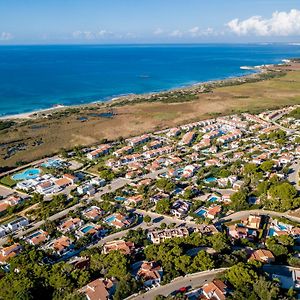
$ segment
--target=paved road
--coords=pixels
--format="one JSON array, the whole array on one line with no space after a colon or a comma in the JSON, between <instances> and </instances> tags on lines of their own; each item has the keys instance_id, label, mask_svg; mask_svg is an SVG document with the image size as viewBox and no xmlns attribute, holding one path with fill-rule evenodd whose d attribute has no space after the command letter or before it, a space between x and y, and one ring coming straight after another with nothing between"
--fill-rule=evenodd
<instances>
[{"instance_id":1,"label":"paved road","mask_svg":"<svg viewBox=\"0 0 300 300\"><path fill-rule=\"evenodd\" d=\"M21 237L25 236L31 232L36 230L42 226L45 222L45 220L40 221L35 223L32 223L30 227L24 230L21 230L14 234L14 236L18 238L23 238ZM75 205L60 212L53 215L48 218L49 221L54 221L61 218L65 217L69 212L75 210L81 206L83 205L81 204L80 203ZM0 239L0 246L1 246L7 242L7 238L5 237Z\"/></svg>"},{"instance_id":2,"label":"paved road","mask_svg":"<svg viewBox=\"0 0 300 300\"><path fill-rule=\"evenodd\" d=\"M103 195L108 193L113 192L125 186L130 183L131 183L131 180L124 178L118 178L114 180L108 185L107 185L100 190L99 192L95 193L95 195L93 197L98 200Z\"/></svg>"},{"instance_id":3,"label":"paved road","mask_svg":"<svg viewBox=\"0 0 300 300\"><path fill-rule=\"evenodd\" d=\"M162 169L161 169L157 171L146 174L140 177L139 180L148 178L153 179L157 179L155 178L159 175L167 172L168 168L164 168Z\"/></svg>"},{"instance_id":4,"label":"paved road","mask_svg":"<svg viewBox=\"0 0 300 300\"><path fill-rule=\"evenodd\" d=\"M7 187L3 185L0 184L0 196L6 197L12 194L18 194L22 196L28 197L30 196L26 193L19 191L14 190L13 188Z\"/></svg>"},{"instance_id":5,"label":"paved road","mask_svg":"<svg viewBox=\"0 0 300 300\"><path fill-rule=\"evenodd\" d=\"M228 269L226 267L221 269L211 270L193 274L183 277L176 279L170 283L166 285L158 287L140 295L134 295L126 299L139 300L153 300L156 296L161 295L168 296L172 292L182 287L188 286L192 286L193 289L201 286L208 282L212 281L216 276L222 273Z\"/></svg>"},{"instance_id":6,"label":"paved road","mask_svg":"<svg viewBox=\"0 0 300 300\"><path fill-rule=\"evenodd\" d=\"M144 216L147 215L151 217L152 221L155 220L162 218L164 219L163 223L169 224L174 223L178 225L185 225L189 227L195 227L197 226L195 222L191 221L182 220L175 217L163 215L153 212L143 210L139 209L135 209L135 212ZM127 209L130 209L128 206Z\"/></svg>"},{"instance_id":7,"label":"paved road","mask_svg":"<svg viewBox=\"0 0 300 300\"><path fill-rule=\"evenodd\" d=\"M300 218L298 217L292 216L287 212L284 213L271 211L260 209L262 210L249 210L237 212L224 217L215 222L215 223L219 223L227 221L236 221L247 217L251 214L261 214L278 217L284 217L296 222L299 222L300 224Z\"/></svg>"},{"instance_id":8,"label":"paved road","mask_svg":"<svg viewBox=\"0 0 300 300\"><path fill-rule=\"evenodd\" d=\"M133 210L132 211L143 216L147 215L151 217L152 221L150 224L147 224L143 221L137 224L137 225L125 230L109 235L102 239L96 244L91 247L93 247L100 246L106 243L117 239L121 239L127 234L129 230L137 229L138 228L147 229L151 229L157 227L159 227L161 223L164 223L168 225L172 223L174 223L178 226L183 225L190 227L195 227L197 226L195 222L189 222L168 216L166 216L159 214L139 209L133 209L130 207L125 207L129 210Z\"/></svg>"},{"instance_id":9,"label":"paved road","mask_svg":"<svg viewBox=\"0 0 300 300\"><path fill-rule=\"evenodd\" d=\"M293 163L290 169L292 170L290 174L289 172L288 179L295 187L298 191L300 191L299 178L300 164L300 160L297 160L297 161Z\"/></svg>"}]
</instances>

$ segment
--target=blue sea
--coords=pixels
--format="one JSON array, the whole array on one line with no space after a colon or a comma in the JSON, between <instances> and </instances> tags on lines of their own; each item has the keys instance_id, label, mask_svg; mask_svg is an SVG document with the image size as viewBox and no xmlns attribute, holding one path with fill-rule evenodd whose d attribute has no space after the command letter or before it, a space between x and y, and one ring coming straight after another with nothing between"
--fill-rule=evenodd
<instances>
[{"instance_id":1,"label":"blue sea","mask_svg":"<svg viewBox=\"0 0 300 300\"><path fill-rule=\"evenodd\" d=\"M52 107L57 104L66 105L72 105L102 101L106 101L116 96L134 93L138 94L161 91L193 84L210 80L221 79L248 74L252 71L241 70L240 66L248 65L252 66L266 64L279 63L283 58L300 57L300 46L283 44L251 44L239 45L204 44L196 45L110 45L28 46L0 46L0 115L8 115L33 111Z\"/></svg>"}]
</instances>

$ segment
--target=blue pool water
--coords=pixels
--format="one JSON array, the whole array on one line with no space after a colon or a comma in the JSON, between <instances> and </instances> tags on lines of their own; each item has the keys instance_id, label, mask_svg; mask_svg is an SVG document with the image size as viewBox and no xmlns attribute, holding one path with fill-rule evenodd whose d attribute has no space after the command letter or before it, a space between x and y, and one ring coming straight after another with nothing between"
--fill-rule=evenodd
<instances>
[{"instance_id":1,"label":"blue pool water","mask_svg":"<svg viewBox=\"0 0 300 300\"><path fill-rule=\"evenodd\" d=\"M211 183L216 181L218 179L214 177L209 177L204 180L206 183Z\"/></svg>"},{"instance_id":2,"label":"blue pool water","mask_svg":"<svg viewBox=\"0 0 300 300\"><path fill-rule=\"evenodd\" d=\"M218 199L218 197L214 196L210 198L209 197L209 202L216 202Z\"/></svg>"},{"instance_id":3,"label":"blue pool water","mask_svg":"<svg viewBox=\"0 0 300 300\"><path fill-rule=\"evenodd\" d=\"M60 160L50 159L48 160L44 163L42 165L43 167L50 168L59 168L62 164L62 162Z\"/></svg>"},{"instance_id":4,"label":"blue pool water","mask_svg":"<svg viewBox=\"0 0 300 300\"><path fill-rule=\"evenodd\" d=\"M201 217L203 217L206 213L207 211L204 209L200 209L200 210L196 212L196 216L197 215Z\"/></svg>"},{"instance_id":5,"label":"blue pool water","mask_svg":"<svg viewBox=\"0 0 300 300\"><path fill-rule=\"evenodd\" d=\"M165 90L210 80L220 79L252 73L252 70L241 70L240 66L246 65L251 66L266 64L279 63L282 59L300 56L300 47L296 45L282 44L201 44L197 45L82 45L4 46L0 47L0 115L13 114L48 108L56 104L71 105L101 101L105 101L119 95L134 93L138 94Z\"/></svg>"},{"instance_id":6,"label":"blue pool water","mask_svg":"<svg viewBox=\"0 0 300 300\"><path fill-rule=\"evenodd\" d=\"M286 231L287 229L287 227L286 226L282 224L279 224L277 225L281 231Z\"/></svg>"},{"instance_id":7,"label":"blue pool water","mask_svg":"<svg viewBox=\"0 0 300 300\"><path fill-rule=\"evenodd\" d=\"M31 237L29 238L33 238L40 235L41 233L42 232L38 231L36 232L29 236Z\"/></svg>"},{"instance_id":8,"label":"blue pool water","mask_svg":"<svg viewBox=\"0 0 300 300\"><path fill-rule=\"evenodd\" d=\"M114 199L117 201L121 201L122 202L128 200L124 197L116 196Z\"/></svg>"},{"instance_id":9,"label":"blue pool water","mask_svg":"<svg viewBox=\"0 0 300 300\"><path fill-rule=\"evenodd\" d=\"M24 180L33 179L37 178L41 172L41 170L36 168L30 168L32 169L28 169L20 173L16 174L12 176L12 179L18 181Z\"/></svg>"},{"instance_id":10,"label":"blue pool water","mask_svg":"<svg viewBox=\"0 0 300 300\"><path fill-rule=\"evenodd\" d=\"M268 236L270 236L270 237L274 236L275 230L272 228L270 228L268 232Z\"/></svg>"},{"instance_id":11,"label":"blue pool water","mask_svg":"<svg viewBox=\"0 0 300 300\"><path fill-rule=\"evenodd\" d=\"M116 216L110 216L106 218L105 221L105 222L110 223L114 222L116 218L114 217Z\"/></svg>"},{"instance_id":12,"label":"blue pool water","mask_svg":"<svg viewBox=\"0 0 300 300\"><path fill-rule=\"evenodd\" d=\"M81 229L81 231L84 233L86 233L95 227L92 226L90 225L88 226L87 226Z\"/></svg>"}]
</instances>

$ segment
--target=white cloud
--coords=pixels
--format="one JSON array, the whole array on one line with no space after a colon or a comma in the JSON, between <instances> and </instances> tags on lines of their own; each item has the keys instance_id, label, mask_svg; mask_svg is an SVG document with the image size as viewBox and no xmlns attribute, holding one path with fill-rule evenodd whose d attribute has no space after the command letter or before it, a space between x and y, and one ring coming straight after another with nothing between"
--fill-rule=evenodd
<instances>
[{"instance_id":1,"label":"white cloud","mask_svg":"<svg viewBox=\"0 0 300 300\"><path fill-rule=\"evenodd\" d=\"M83 31L77 30L79 31L74 31L72 34L73 38L79 39L92 40L99 38L108 37L106 36L111 36L114 34L111 32L103 29L96 32L88 31Z\"/></svg>"},{"instance_id":2,"label":"white cloud","mask_svg":"<svg viewBox=\"0 0 300 300\"><path fill-rule=\"evenodd\" d=\"M200 30L201 29L197 26L194 27L188 30L189 33L194 34L198 34Z\"/></svg>"},{"instance_id":3,"label":"white cloud","mask_svg":"<svg viewBox=\"0 0 300 300\"><path fill-rule=\"evenodd\" d=\"M252 34L260 36L287 36L300 35L300 11L296 9L293 9L289 12L279 12L277 11L273 13L271 19L265 19L260 16L253 16L245 20L234 19L227 23L227 25L231 31L238 35L248 35Z\"/></svg>"},{"instance_id":4,"label":"white cloud","mask_svg":"<svg viewBox=\"0 0 300 300\"><path fill-rule=\"evenodd\" d=\"M182 37L183 36L183 32L179 30L175 30L171 32L170 35L172 37Z\"/></svg>"},{"instance_id":5,"label":"white cloud","mask_svg":"<svg viewBox=\"0 0 300 300\"><path fill-rule=\"evenodd\" d=\"M165 32L160 28L158 28L152 33L155 35L159 35Z\"/></svg>"},{"instance_id":6,"label":"white cloud","mask_svg":"<svg viewBox=\"0 0 300 300\"><path fill-rule=\"evenodd\" d=\"M10 40L14 38L12 34L8 32L4 32L0 33L0 41L6 41Z\"/></svg>"},{"instance_id":7,"label":"white cloud","mask_svg":"<svg viewBox=\"0 0 300 300\"><path fill-rule=\"evenodd\" d=\"M81 31L77 30L79 31L74 31L72 34L73 37L79 39L85 39L90 40L95 39L95 35L90 31Z\"/></svg>"},{"instance_id":8,"label":"white cloud","mask_svg":"<svg viewBox=\"0 0 300 300\"><path fill-rule=\"evenodd\" d=\"M101 30L96 34L101 37L101 36L105 36L105 35L109 34L109 32L105 30Z\"/></svg>"},{"instance_id":9,"label":"white cloud","mask_svg":"<svg viewBox=\"0 0 300 300\"><path fill-rule=\"evenodd\" d=\"M217 34L214 30L213 28L209 27L205 29L201 29L197 26L196 26L192 28L187 31L188 35L189 34L193 37L199 37L204 36L215 35Z\"/></svg>"}]
</instances>

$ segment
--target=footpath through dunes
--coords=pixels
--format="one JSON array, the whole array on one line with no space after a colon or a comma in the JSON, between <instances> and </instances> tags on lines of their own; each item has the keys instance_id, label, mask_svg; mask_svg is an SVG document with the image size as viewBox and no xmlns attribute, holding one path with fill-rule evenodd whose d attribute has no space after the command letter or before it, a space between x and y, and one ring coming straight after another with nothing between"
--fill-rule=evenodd
<instances>
[{"instance_id":1,"label":"footpath through dunes","mask_svg":"<svg viewBox=\"0 0 300 300\"><path fill-rule=\"evenodd\" d=\"M62 148L70 149L77 145L87 145L99 143L104 138L109 140L137 135L143 133L216 116L242 112L255 112L290 105L300 104L300 71L297 64L297 70L285 71L285 75L257 82L221 87L215 87L210 92L197 94L190 101L180 102L181 97L175 102L150 102L146 99L141 103L130 102L126 105L110 107L106 104L94 104L59 110L46 117L35 118L28 120L15 120L16 124L0 132L1 147L0 152L0 167L13 167L18 161L29 162L59 152ZM103 117L103 113L113 110L113 117Z\"/></svg>"}]
</instances>

